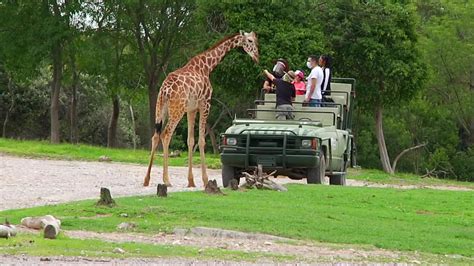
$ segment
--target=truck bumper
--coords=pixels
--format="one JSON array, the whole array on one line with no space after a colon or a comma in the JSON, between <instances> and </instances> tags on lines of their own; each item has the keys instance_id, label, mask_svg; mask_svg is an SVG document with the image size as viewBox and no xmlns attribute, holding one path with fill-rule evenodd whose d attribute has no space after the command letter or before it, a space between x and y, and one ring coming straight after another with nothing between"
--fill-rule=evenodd
<instances>
[{"instance_id":1,"label":"truck bumper","mask_svg":"<svg viewBox=\"0 0 474 266\"><path fill-rule=\"evenodd\" d=\"M320 154L319 151L315 151L311 152L313 154L250 154L248 155L240 153L226 153L225 151L220 154L222 164L245 169L256 166L260 164L267 169L275 169L298 168L313 168L319 166L319 158Z\"/></svg>"}]
</instances>

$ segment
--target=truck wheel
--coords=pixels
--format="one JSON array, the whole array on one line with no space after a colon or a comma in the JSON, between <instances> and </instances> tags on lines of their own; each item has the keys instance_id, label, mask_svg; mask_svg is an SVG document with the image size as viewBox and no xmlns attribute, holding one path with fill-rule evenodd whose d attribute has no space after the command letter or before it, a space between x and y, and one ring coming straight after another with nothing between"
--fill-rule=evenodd
<instances>
[{"instance_id":1,"label":"truck wheel","mask_svg":"<svg viewBox=\"0 0 474 266\"><path fill-rule=\"evenodd\" d=\"M235 168L231 166L226 165L222 165L222 182L224 187L228 187L231 180L234 179L235 179Z\"/></svg>"},{"instance_id":2,"label":"truck wheel","mask_svg":"<svg viewBox=\"0 0 474 266\"><path fill-rule=\"evenodd\" d=\"M325 164L325 160L323 156L320 156L320 160L319 167L313 168L308 168L307 173L307 184L322 184L323 179L325 175L326 166Z\"/></svg>"},{"instance_id":3,"label":"truck wheel","mask_svg":"<svg viewBox=\"0 0 474 266\"><path fill-rule=\"evenodd\" d=\"M339 185L343 186L346 185L346 174L339 174L337 175L332 175L328 178L330 178L330 185Z\"/></svg>"}]
</instances>

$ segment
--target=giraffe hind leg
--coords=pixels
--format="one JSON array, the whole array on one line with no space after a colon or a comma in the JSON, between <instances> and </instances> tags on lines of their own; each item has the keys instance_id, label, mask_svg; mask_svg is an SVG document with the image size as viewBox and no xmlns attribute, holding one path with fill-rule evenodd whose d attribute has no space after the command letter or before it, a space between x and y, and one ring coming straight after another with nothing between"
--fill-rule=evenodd
<instances>
[{"instance_id":1,"label":"giraffe hind leg","mask_svg":"<svg viewBox=\"0 0 474 266\"><path fill-rule=\"evenodd\" d=\"M193 161L192 163L193 158L194 138L194 127L195 123L196 111L190 111L187 113L188 131L187 141L188 147L188 187L196 187L194 181L193 173L192 171L192 167Z\"/></svg>"},{"instance_id":2,"label":"giraffe hind leg","mask_svg":"<svg viewBox=\"0 0 474 266\"><path fill-rule=\"evenodd\" d=\"M160 140L160 136L158 130L158 123L157 126L157 132L155 132L152 138L152 146L150 155L150 159L148 168L144 181L144 186L148 186L150 181L151 169L153 165L154 157L157 147L159 144ZM160 126L161 128L161 124L160 122Z\"/></svg>"}]
</instances>

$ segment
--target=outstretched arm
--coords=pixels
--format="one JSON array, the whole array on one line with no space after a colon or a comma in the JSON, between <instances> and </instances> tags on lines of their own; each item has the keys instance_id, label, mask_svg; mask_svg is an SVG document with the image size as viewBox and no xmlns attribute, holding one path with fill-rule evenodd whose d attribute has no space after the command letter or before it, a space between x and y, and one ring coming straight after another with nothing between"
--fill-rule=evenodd
<instances>
[{"instance_id":1,"label":"outstretched arm","mask_svg":"<svg viewBox=\"0 0 474 266\"><path fill-rule=\"evenodd\" d=\"M267 70L264 70L264 74L272 81L276 78Z\"/></svg>"}]
</instances>

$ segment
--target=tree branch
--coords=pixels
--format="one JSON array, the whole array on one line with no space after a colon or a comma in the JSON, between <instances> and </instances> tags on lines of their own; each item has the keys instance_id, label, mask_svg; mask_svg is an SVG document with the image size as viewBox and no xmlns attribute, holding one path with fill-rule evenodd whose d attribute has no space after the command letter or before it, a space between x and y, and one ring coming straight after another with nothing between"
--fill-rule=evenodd
<instances>
[{"instance_id":1,"label":"tree branch","mask_svg":"<svg viewBox=\"0 0 474 266\"><path fill-rule=\"evenodd\" d=\"M427 145L427 143L423 143L406 149L399 153L392 163L392 167L393 173L395 173L398 160L404 155L410 151L423 147Z\"/></svg>"}]
</instances>

